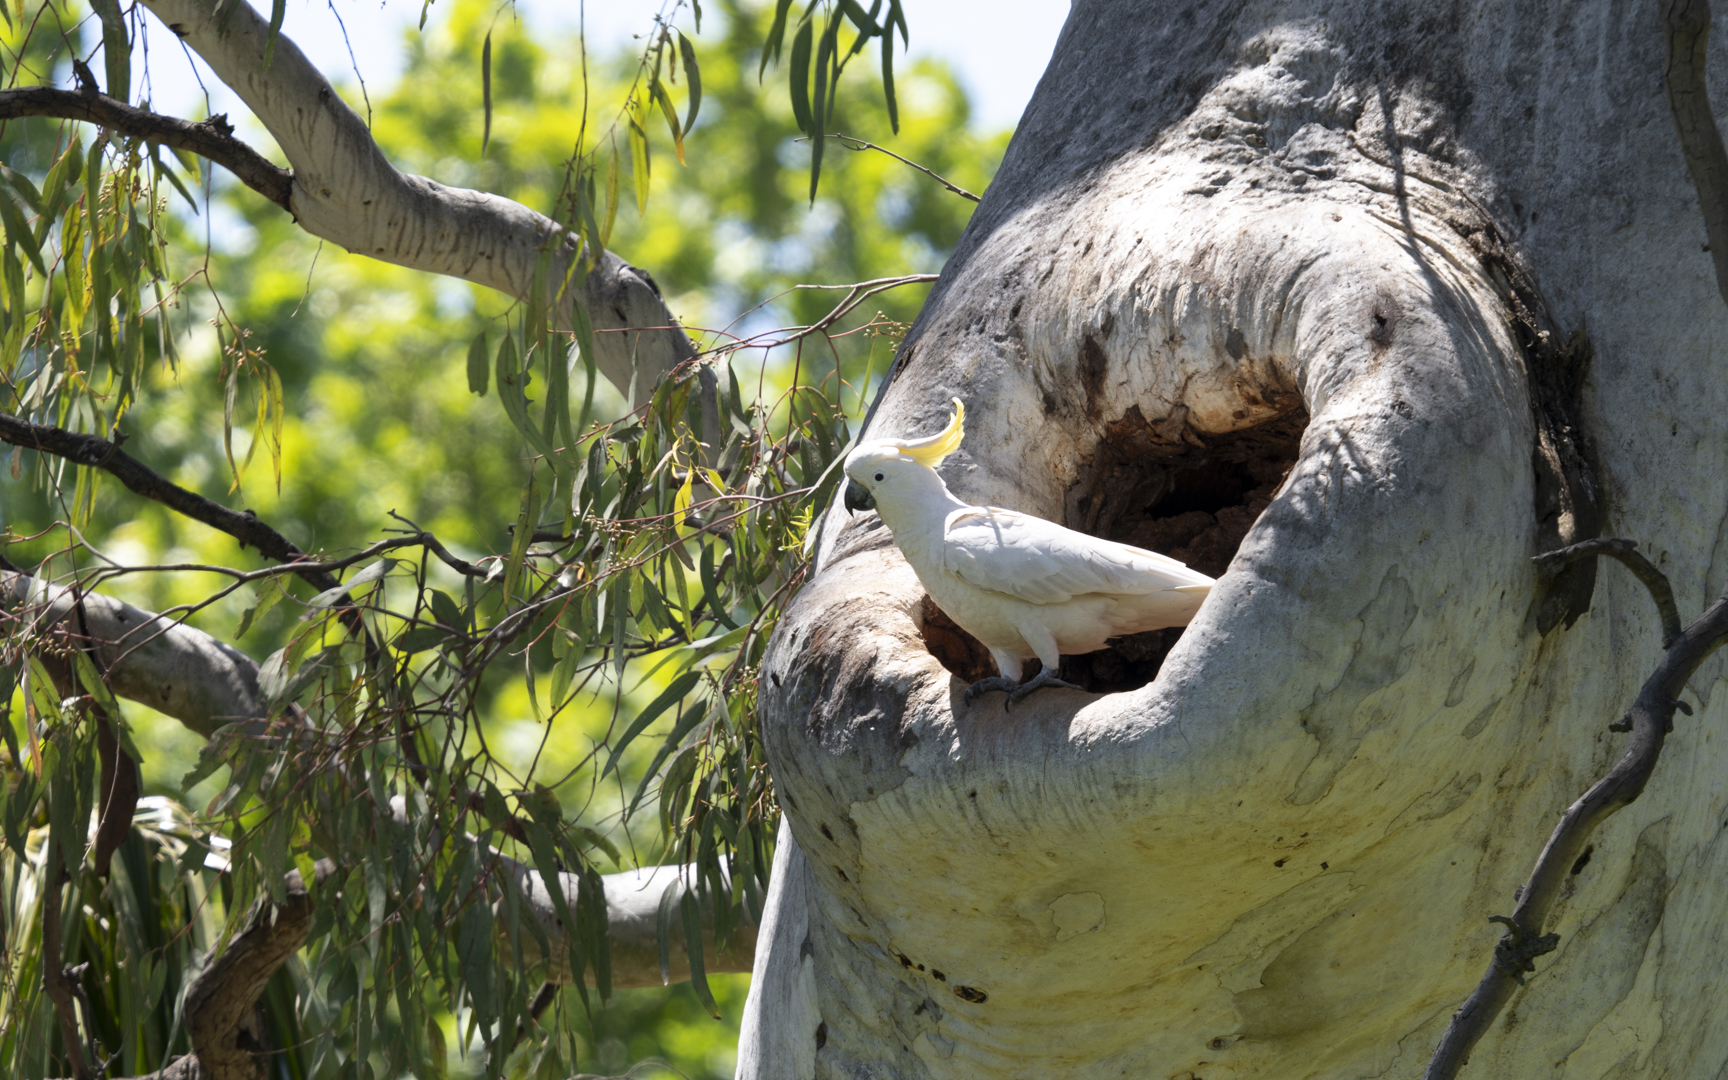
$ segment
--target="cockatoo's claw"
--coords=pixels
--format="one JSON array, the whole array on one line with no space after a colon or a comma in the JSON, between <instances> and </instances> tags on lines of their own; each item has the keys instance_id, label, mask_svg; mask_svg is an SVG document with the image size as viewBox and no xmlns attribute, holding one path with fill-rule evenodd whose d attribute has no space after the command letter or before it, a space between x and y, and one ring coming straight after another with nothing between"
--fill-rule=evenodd
<instances>
[{"instance_id":1,"label":"cockatoo's claw","mask_svg":"<svg viewBox=\"0 0 1728 1080\"><path fill-rule=\"evenodd\" d=\"M1036 677L1021 684L1009 692L1005 704L1005 711L1011 710L1012 706L1038 689L1048 687L1067 688L1084 692L1085 688L1063 680L1055 676L1049 668L1043 668Z\"/></svg>"},{"instance_id":2,"label":"cockatoo's claw","mask_svg":"<svg viewBox=\"0 0 1728 1080\"><path fill-rule=\"evenodd\" d=\"M998 691L1011 693L1017 689L1019 684L1010 679L998 676L980 680L970 685L963 694L963 702L969 705L977 698L987 693Z\"/></svg>"}]
</instances>

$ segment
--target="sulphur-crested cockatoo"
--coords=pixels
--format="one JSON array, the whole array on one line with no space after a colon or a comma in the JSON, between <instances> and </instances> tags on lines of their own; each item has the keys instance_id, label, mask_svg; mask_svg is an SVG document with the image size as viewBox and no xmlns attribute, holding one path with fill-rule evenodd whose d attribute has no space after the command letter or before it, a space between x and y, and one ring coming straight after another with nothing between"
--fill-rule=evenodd
<instances>
[{"instance_id":1,"label":"sulphur-crested cockatoo","mask_svg":"<svg viewBox=\"0 0 1728 1080\"><path fill-rule=\"evenodd\" d=\"M1002 677L978 681L966 690L965 701L997 689L1009 692L1009 705L1042 686L1077 687L1056 678L1059 654L1099 651L1111 637L1189 623L1214 581L1165 555L1079 533L1039 518L1001 508L969 505L954 496L934 470L963 440L964 405L956 397L951 422L941 434L917 440L875 440L858 446L847 457L844 505L852 512L875 509L892 533L894 541L938 606L989 649ZM1035 679L1021 683L1023 661L1036 655L1043 667Z\"/></svg>"}]
</instances>

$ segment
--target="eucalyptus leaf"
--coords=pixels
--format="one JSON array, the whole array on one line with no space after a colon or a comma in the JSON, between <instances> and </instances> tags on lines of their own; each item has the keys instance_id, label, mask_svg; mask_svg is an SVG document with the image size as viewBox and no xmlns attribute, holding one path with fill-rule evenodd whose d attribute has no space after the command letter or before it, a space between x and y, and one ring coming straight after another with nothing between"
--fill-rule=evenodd
<instances>
[{"instance_id":1,"label":"eucalyptus leaf","mask_svg":"<svg viewBox=\"0 0 1728 1080\"><path fill-rule=\"evenodd\" d=\"M483 397L487 392L489 375L488 351L485 333L476 334L470 345L467 356L467 378L470 391Z\"/></svg>"},{"instance_id":2,"label":"eucalyptus leaf","mask_svg":"<svg viewBox=\"0 0 1728 1080\"><path fill-rule=\"evenodd\" d=\"M700 671L687 671L678 677L646 707L636 717L614 745L601 772L602 777L612 772L622 754L635 739L666 710L689 694L701 678Z\"/></svg>"},{"instance_id":3,"label":"eucalyptus leaf","mask_svg":"<svg viewBox=\"0 0 1728 1080\"><path fill-rule=\"evenodd\" d=\"M339 586L321 592L306 603L308 607L314 609L323 609L331 607L358 587L380 580L397 565L397 560L386 558L370 565Z\"/></svg>"}]
</instances>

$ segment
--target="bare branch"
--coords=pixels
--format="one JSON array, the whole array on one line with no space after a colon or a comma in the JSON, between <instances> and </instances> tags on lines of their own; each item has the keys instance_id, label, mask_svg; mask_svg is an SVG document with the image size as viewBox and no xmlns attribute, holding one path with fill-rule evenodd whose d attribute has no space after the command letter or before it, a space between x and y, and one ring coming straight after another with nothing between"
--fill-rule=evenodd
<instances>
[{"instance_id":1,"label":"bare branch","mask_svg":"<svg viewBox=\"0 0 1728 1080\"><path fill-rule=\"evenodd\" d=\"M118 478L128 489L228 535L256 549L267 558L286 563L304 561L306 555L285 537L248 511L237 512L173 484L120 449L124 436L114 441L35 423L6 414L0 414L0 441L59 456L84 466L102 469ZM328 572L315 566L296 570L319 591L334 588L339 583Z\"/></svg>"},{"instance_id":2,"label":"bare branch","mask_svg":"<svg viewBox=\"0 0 1728 1080\"><path fill-rule=\"evenodd\" d=\"M1697 192L1720 292L1728 302L1728 152L1715 122L1708 97L1706 55L1711 15L1708 0L1667 0L1662 9L1667 45L1667 61L1664 78L1672 114L1684 156Z\"/></svg>"},{"instance_id":3,"label":"bare branch","mask_svg":"<svg viewBox=\"0 0 1728 1080\"><path fill-rule=\"evenodd\" d=\"M814 334L822 334L858 307L864 300L892 289L907 285L932 284L940 278L938 274L912 274L845 284L797 284L759 304L733 321L733 325L782 296L799 291L830 291L847 290L847 295L828 313L810 325L783 327L754 334L747 338L739 338L707 350L703 355L722 354L743 350L780 347Z\"/></svg>"},{"instance_id":4,"label":"bare branch","mask_svg":"<svg viewBox=\"0 0 1728 1080\"><path fill-rule=\"evenodd\" d=\"M219 115L195 123L142 110L94 91L70 91L41 86L0 90L0 120L28 116L44 116L88 122L128 135L199 155L227 168L237 179L285 210L290 210L291 172L280 168L234 136L225 116Z\"/></svg>"},{"instance_id":5,"label":"bare branch","mask_svg":"<svg viewBox=\"0 0 1728 1080\"><path fill-rule=\"evenodd\" d=\"M1608 773L1568 808L1543 849L1510 917L1491 917L1509 928L1496 947L1493 960L1474 992L1453 1017L1424 1074L1424 1080L1452 1080L1468 1059L1472 1048L1504 1008L1536 956L1552 950L1558 944L1558 935L1542 934L1542 928L1572 867L1576 864L1594 830L1609 816L1638 798L1654 769L1683 688L1694 671L1728 636L1728 593L1726 589L1702 616L1679 635L1643 687L1622 724L1633 733L1629 748ZM1610 541L1595 552L1622 557Z\"/></svg>"},{"instance_id":6,"label":"bare branch","mask_svg":"<svg viewBox=\"0 0 1728 1080\"><path fill-rule=\"evenodd\" d=\"M1605 555L1616 559L1633 572L1649 591L1657 607L1663 630L1663 647L1670 648L1683 631L1670 583L1663 573L1636 551L1637 542L1621 538L1597 538L1536 556L1534 560L1547 576L1553 577L1563 567L1579 559Z\"/></svg>"},{"instance_id":7,"label":"bare branch","mask_svg":"<svg viewBox=\"0 0 1728 1080\"><path fill-rule=\"evenodd\" d=\"M286 901L278 906L265 894L253 907L244 925L221 955L194 980L186 995L186 1024L199 1064L216 1080L263 1080L266 1074L262 1057L244 1043L260 1044L247 1029L260 993L279 967L306 942L315 902L297 869L286 874ZM321 882L335 867L327 860L319 860L315 876Z\"/></svg>"}]
</instances>

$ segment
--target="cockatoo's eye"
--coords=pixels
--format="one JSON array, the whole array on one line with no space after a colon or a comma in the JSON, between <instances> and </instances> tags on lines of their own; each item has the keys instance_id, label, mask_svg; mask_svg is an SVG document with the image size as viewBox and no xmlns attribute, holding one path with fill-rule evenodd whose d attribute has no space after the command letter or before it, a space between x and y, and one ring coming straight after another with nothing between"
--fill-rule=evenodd
<instances>
[{"instance_id":1,"label":"cockatoo's eye","mask_svg":"<svg viewBox=\"0 0 1728 1080\"><path fill-rule=\"evenodd\" d=\"M876 473L874 477L874 481L881 482L885 479L884 474L880 473Z\"/></svg>"}]
</instances>

